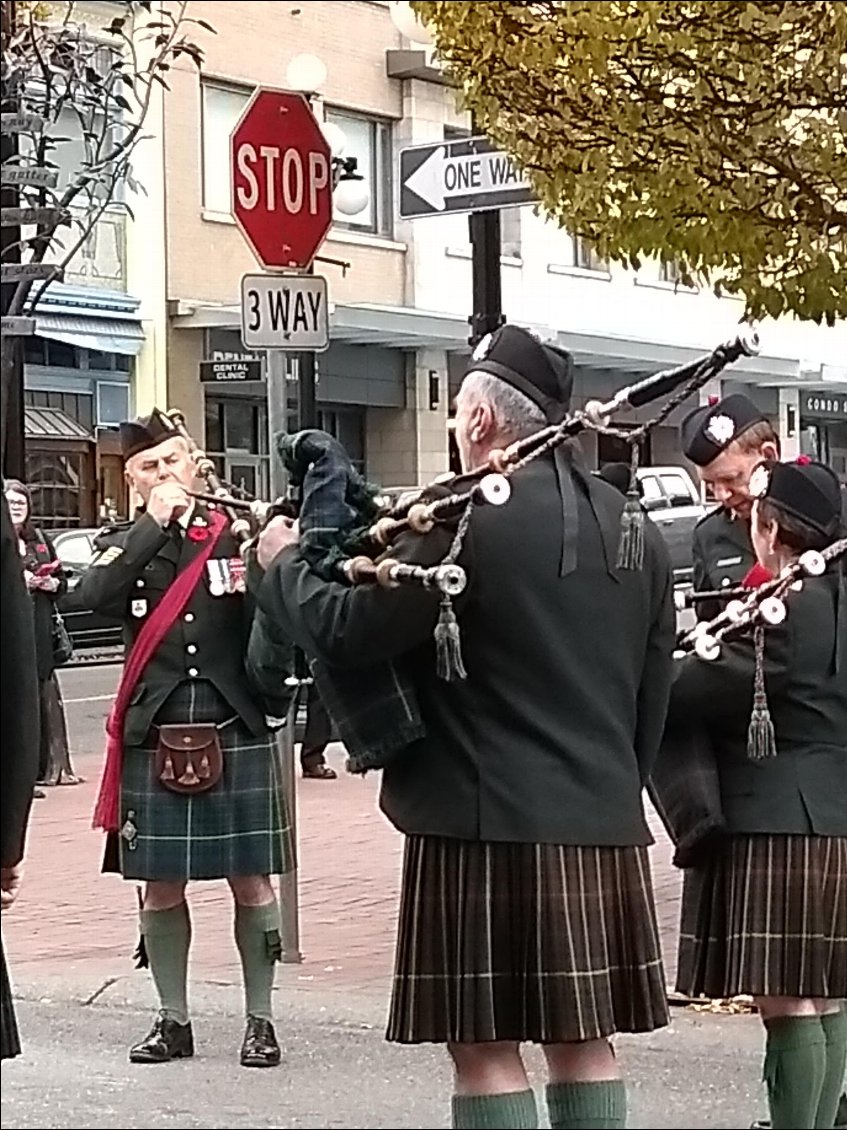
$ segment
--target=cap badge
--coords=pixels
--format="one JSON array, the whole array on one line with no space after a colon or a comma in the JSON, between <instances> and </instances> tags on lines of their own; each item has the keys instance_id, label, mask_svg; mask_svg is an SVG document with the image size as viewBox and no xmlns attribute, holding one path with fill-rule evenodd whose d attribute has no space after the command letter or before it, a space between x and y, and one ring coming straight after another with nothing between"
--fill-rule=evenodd
<instances>
[{"instance_id":1,"label":"cap badge","mask_svg":"<svg viewBox=\"0 0 847 1130\"><path fill-rule=\"evenodd\" d=\"M770 479L769 472L765 466L761 465L754 469L750 477L748 488L750 496L754 498L762 498L766 495Z\"/></svg>"},{"instance_id":2,"label":"cap badge","mask_svg":"<svg viewBox=\"0 0 847 1130\"><path fill-rule=\"evenodd\" d=\"M475 361L480 361L486 357L490 351L493 340L493 334L488 333L478 342L473 351L472 358Z\"/></svg>"},{"instance_id":3,"label":"cap badge","mask_svg":"<svg viewBox=\"0 0 847 1130\"><path fill-rule=\"evenodd\" d=\"M735 422L730 416L723 414L717 414L711 417L705 429L706 434L717 444L722 446L728 443L733 437L735 433Z\"/></svg>"}]
</instances>

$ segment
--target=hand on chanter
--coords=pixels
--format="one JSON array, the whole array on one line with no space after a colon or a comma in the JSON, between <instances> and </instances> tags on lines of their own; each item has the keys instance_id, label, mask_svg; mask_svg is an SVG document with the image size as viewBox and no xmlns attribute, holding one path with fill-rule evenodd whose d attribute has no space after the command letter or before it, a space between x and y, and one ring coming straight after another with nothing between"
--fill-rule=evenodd
<instances>
[{"instance_id":1,"label":"hand on chanter","mask_svg":"<svg viewBox=\"0 0 847 1130\"><path fill-rule=\"evenodd\" d=\"M265 571L282 550L299 544L299 521L280 516L271 520L258 537L257 556L259 564Z\"/></svg>"},{"instance_id":2,"label":"hand on chanter","mask_svg":"<svg viewBox=\"0 0 847 1130\"><path fill-rule=\"evenodd\" d=\"M191 502L190 498L183 486L176 481L165 481L157 484L152 490L147 502L147 511L164 529L170 522L176 520L189 509Z\"/></svg>"}]
</instances>

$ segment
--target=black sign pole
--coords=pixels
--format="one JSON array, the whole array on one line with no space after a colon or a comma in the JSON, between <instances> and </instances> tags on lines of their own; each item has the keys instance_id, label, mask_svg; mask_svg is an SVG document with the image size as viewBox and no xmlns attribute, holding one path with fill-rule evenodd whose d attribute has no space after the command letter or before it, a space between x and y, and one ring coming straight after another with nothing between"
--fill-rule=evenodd
<instances>
[{"instance_id":1,"label":"black sign pole","mask_svg":"<svg viewBox=\"0 0 847 1130\"><path fill-rule=\"evenodd\" d=\"M316 356L314 351L306 351L299 354L298 365L299 391L299 402L298 425L300 430L317 428L318 424L316 393ZM310 275L314 275L314 267L312 263L305 273Z\"/></svg>"},{"instance_id":2,"label":"black sign pole","mask_svg":"<svg viewBox=\"0 0 847 1130\"><path fill-rule=\"evenodd\" d=\"M499 209L470 213L469 220L470 239L472 248L472 294L473 306L470 321L471 331L470 344L474 345L503 324L505 319L502 309L501 270L501 226Z\"/></svg>"},{"instance_id":3,"label":"black sign pole","mask_svg":"<svg viewBox=\"0 0 847 1130\"><path fill-rule=\"evenodd\" d=\"M4 475L25 480L25 452L23 339L16 335L4 336L0 350L2 355L2 462ZM20 263L20 226L12 224L0 228L2 243L2 260L4 264ZM2 39L4 56L8 44L15 32L17 12L15 0L5 0L2 5ZM18 135L13 130L2 134L2 161L3 165L18 154ZM0 307L4 316L8 313L18 284L10 279L0 287ZM16 208L19 203L19 188L14 185L4 185L0 194L0 203L3 209ZM20 107L16 95L12 92L12 97L2 99L2 113L16 112Z\"/></svg>"}]
</instances>

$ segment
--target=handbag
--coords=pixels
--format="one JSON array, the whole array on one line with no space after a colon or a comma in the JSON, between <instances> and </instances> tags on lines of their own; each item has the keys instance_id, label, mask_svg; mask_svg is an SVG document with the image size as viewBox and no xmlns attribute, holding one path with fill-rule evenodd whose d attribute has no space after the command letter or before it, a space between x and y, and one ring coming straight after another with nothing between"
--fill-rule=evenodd
<instances>
[{"instance_id":1,"label":"handbag","mask_svg":"<svg viewBox=\"0 0 847 1130\"><path fill-rule=\"evenodd\" d=\"M67 664L73 655L73 645L62 616L55 606L52 611L51 634L52 649L54 666L58 667Z\"/></svg>"}]
</instances>

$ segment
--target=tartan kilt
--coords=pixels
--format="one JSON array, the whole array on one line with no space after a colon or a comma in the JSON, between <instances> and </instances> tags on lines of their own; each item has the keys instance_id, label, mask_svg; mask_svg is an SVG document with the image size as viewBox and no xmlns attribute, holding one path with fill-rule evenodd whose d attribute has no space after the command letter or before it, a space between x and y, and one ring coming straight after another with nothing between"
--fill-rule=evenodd
<instances>
[{"instance_id":1,"label":"tartan kilt","mask_svg":"<svg viewBox=\"0 0 847 1130\"><path fill-rule=\"evenodd\" d=\"M761 834L729 836L715 851L708 865L686 871L683 891L677 981L677 988L686 995L723 999L743 994L838 999L847 997L847 838Z\"/></svg>"},{"instance_id":2,"label":"tartan kilt","mask_svg":"<svg viewBox=\"0 0 847 1130\"><path fill-rule=\"evenodd\" d=\"M208 880L241 876L283 874L294 867L294 849L286 803L281 793L279 763L273 735L253 735L207 680L180 684L157 714L156 724L217 723L223 756L223 774L212 790L194 796L174 793L163 786L155 774L156 725L143 746L125 747L121 786L121 827L129 827L136 833L131 840L124 834L111 837L104 864L105 871L119 871L125 879L171 881Z\"/></svg>"},{"instance_id":3,"label":"tartan kilt","mask_svg":"<svg viewBox=\"0 0 847 1130\"><path fill-rule=\"evenodd\" d=\"M393 992L386 1038L397 1043L527 1041L543 1044L592 1040L621 1032L649 1031L668 1024L665 984L646 847L599 847L466 841L415 835L406 841Z\"/></svg>"}]
</instances>

